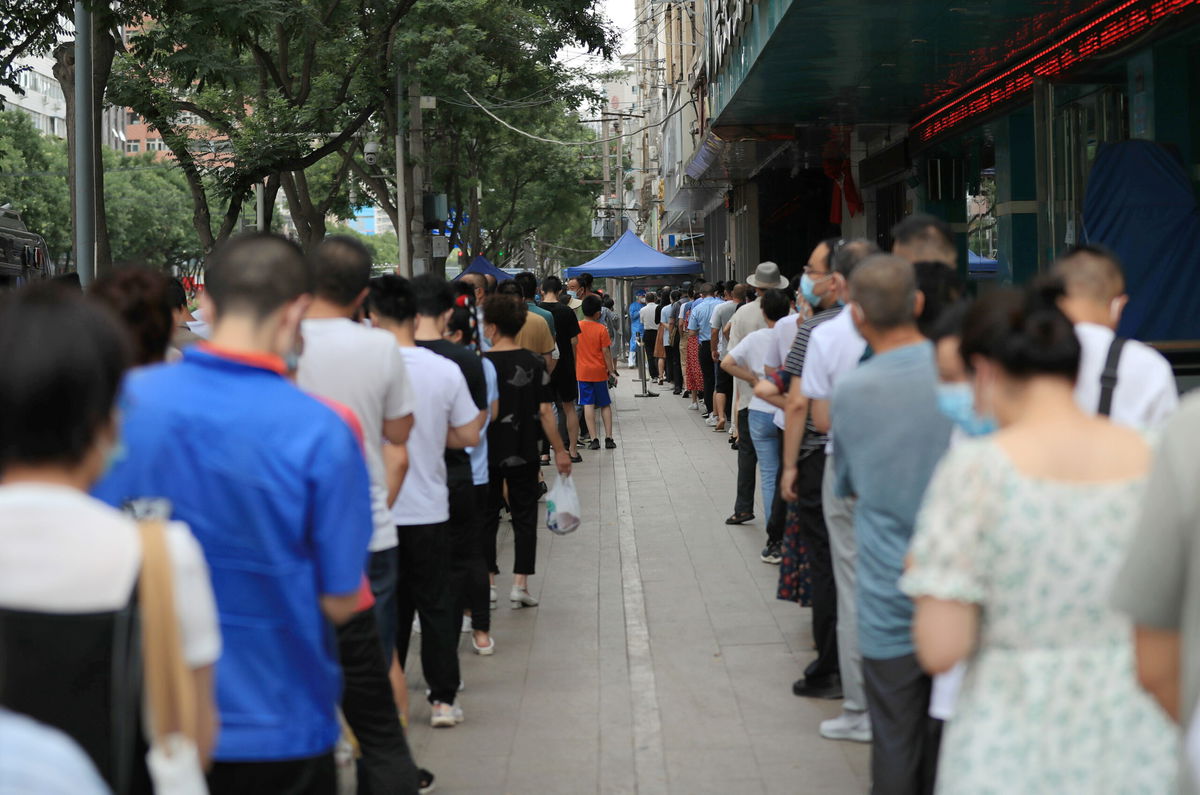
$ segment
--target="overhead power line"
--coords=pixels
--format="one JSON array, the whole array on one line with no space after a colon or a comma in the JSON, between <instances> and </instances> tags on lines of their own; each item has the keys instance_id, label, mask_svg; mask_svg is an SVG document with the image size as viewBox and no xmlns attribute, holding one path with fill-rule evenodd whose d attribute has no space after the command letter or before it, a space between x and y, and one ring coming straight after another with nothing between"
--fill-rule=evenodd
<instances>
[{"instance_id":1,"label":"overhead power line","mask_svg":"<svg viewBox=\"0 0 1200 795\"><path fill-rule=\"evenodd\" d=\"M659 121L653 124L649 124L632 131L602 139L583 141L564 141L545 137L519 129L498 116L476 99L469 91L464 90L464 94L478 107L494 120L514 132L531 139L546 143L564 146L572 146L589 147L630 137L663 124L670 118L682 111L687 106L688 102L684 102L667 114Z\"/></svg>"}]
</instances>

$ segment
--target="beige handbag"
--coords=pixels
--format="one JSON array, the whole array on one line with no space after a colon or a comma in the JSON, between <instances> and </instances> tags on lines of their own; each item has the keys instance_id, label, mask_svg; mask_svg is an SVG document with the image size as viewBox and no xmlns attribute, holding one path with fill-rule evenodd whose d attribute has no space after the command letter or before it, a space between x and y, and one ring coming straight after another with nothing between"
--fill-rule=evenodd
<instances>
[{"instance_id":1,"label":"beige handbag","mask_svg":"<svg viewBox=\"0 0 1200 795\"><path fill-rule=\"evenodd\" d=\"M171 564L167 546L165 522L151 520L139 522L143 554L138 598L142 632L144 699L148 723L150 749L147 755L147 764L156 795L207 795L208 791L197 748L200 731L194 681L183 655L182 639L176 612Z\"/></svg>"}]
</instances>

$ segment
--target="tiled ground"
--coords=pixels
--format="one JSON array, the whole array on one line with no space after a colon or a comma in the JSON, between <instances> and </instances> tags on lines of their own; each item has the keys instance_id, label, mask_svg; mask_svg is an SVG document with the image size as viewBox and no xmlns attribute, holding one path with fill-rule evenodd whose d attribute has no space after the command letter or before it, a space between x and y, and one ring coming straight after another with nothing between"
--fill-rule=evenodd
<instances>
[{"instance_id":1,"label":"tiled ground","mask_svg":"<svg viewBox=\"0 0 1200 795\"><path fill-rule=\"evenodd\" d=\"M736 454L669 390L657 398L634 398L635 387L624 378L615 402L619 450L585 452L575 476L583 500L584 524L577 533L561 538L540 530L537 575L530 580L541 607L511 611L505 598L512 576L499 577L500 602L493 619L498 652L488 659L475 656L463 635L464 723L452 730L430 730L417 659L410 667L411 743L420 764L436 772L439 793L676 793L680 795L762 793L863 793L868 787L868 748L823 740L816 734L819 721L838 712L838 703L801 700L791 695L790 686L812 655L808 611L773 599L777 570L757 558L764 541L762 514L753 524L731 528L722 522L731 511ZM502 524L501 569L511 566L512 550L508 524Z\"/></svg>"}]
</instances>

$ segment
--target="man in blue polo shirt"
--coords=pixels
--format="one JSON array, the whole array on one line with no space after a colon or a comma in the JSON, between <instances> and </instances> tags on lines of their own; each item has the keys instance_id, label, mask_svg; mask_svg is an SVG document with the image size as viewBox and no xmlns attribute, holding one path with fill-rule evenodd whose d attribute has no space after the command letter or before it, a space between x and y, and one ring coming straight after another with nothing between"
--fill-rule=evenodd
<instances>
[{"instance_id":1,"label":"man in blue polo shirt","mask_svg":"<svg viewBox=\"0 0 1200 795\"><path fill-rule=\"evenodd\" d=\"M715 373L711 349L712 343L711 315L721 299L714 297L715 286L710 283L705 283L700 286L701 299L693 304L688 326L688 335L698 337L699 345L698 357L703 379L704 392L705 416L712 414L714 406Z\"/></svg>"},{"instance_id":2,"label":"man in blue polo shirt","mask_svg":"<svg viewBox=\"0 0 1200 795\"><path fill-rule=\"evenodd\" d=\"M212 793L334 793L337 779L332 752L340 731L335 711L342 687L332 624L343 623L355 613L373 526L369 478L362 452L349 426L333 411L286 380L285 358L297 350L299 325L310 302L311 271L299 247L281 238L258 234L236 238L219 251L206 273L206 306L215 323L211 343L188 348L181 364L146 369L129 377L122 399L124 457L96 488L96 495L114 505L142 497L169 499L173 518L187 522L204 550L211 573L225 646L215 674L221 729L208 784Z\"/></svg>"}]
</instances>

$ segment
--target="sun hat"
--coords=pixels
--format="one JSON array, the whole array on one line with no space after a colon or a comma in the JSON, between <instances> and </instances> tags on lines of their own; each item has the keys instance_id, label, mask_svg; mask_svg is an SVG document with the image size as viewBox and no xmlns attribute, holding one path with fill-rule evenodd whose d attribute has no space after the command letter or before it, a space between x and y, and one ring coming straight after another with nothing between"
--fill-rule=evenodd
<instances>
[{"instance_id":1,"label":"sun hat","mask_svg":"<svg viewBox=\"0 0 1200 795\"><path fill-rule=\"evenodd\" d=\"M778 265L773 262L767 261L759 264L752 275L745 280L750 286L762 289L782 289L787 287L789 283L787 279L782 276Z\"/></svg>"}]
</instances>

